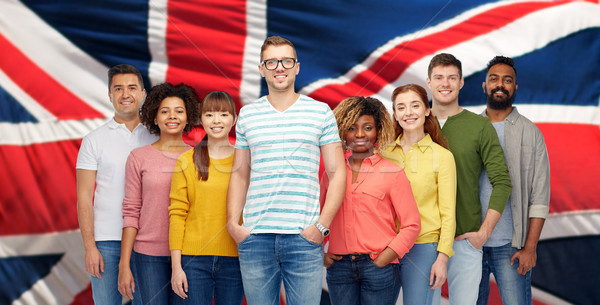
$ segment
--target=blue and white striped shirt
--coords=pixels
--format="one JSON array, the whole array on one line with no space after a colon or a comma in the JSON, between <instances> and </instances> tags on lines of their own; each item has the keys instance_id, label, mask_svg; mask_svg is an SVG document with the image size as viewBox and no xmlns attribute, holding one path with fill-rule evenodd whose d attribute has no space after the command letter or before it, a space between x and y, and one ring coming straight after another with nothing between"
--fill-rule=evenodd
<instances>
[{"instance_id":1,"label":"blue and white striped shirt","mask_svg":"<svg viewBox=\"0 0 600 305\"><path fill-rule=\"evenodd\" d=\"M277 111L264 96L241 109L236 127L236 149L251 149L251 170L250 181L243 213L244 226L254 233L296 234L317 221L320 209L319 198L319 181L318 176L320 157L320 146L340 141L335 117L327 104L316 101L302 94L291 107L282 112Z\"/></svg>"}]
</instances>

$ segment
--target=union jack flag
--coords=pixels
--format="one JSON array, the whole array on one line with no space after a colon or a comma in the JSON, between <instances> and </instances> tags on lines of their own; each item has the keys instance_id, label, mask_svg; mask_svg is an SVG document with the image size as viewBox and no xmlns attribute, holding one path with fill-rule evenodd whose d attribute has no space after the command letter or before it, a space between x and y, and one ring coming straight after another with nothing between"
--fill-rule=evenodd
<instances>
[{"instance_id":1,"label":"union jack flag","mask_svg":"<svg viewBox=\"0 0 600 305\"><path fill-rule=\"evenodd\" d=\"M346 96L368 95L388 103L393 87L410 82L424 85L429 59L438 52L450 52L462 61L465 84L458 99L461 105L480 113L486 100L480 87L485 77L485 63L497 54L515 58L519 87L515 102L520 112L537 123L545 136L551 163L551 208L538 248L538 262L533 274L535 304L600 304L600 292L594 287L600 265L593 253L600 253L600 194L596 185L600 177L600 6L597 1L371 1L365 0L293 1L223 0L90 0L84 1L0 0L0 304L92 304L88 275L84 271L82 242L77 228L75 162L81 138L113 115L108 99L106 74L108 67L125 62L140 68L148 86L164 82L184 82L196 87L201 96L216 89L230 92L240 107L268 92L257 70L261 43L267 36L280 35L295 43L301 67L296 83L298 91L334 106ZM199 140L201 130L186 138L192 145Z\"/></svg>"}]
</instances>

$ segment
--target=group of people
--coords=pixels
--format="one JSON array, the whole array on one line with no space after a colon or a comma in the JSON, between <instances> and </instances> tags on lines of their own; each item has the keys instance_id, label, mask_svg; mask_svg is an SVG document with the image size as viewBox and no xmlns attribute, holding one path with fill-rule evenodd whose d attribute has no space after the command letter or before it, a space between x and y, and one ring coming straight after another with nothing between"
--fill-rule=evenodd
<instances>
[{"instance_id":1,"label":"group of people","mask_svg":"<svg viewBox=\"0 0 600 305\"><path fill-rule=\"evenodd\" d=\"M450 304L487 304L490 274L494 274L504 304L531 304L531 271L536 261L536 247L549 207L549 165L544 139L538 128L511 105L517 88L514 60L499 55L490 60L482 87L487 99L487 108L480 116L460 107L457 99L464 83L461 62L449 53L436 54L430 61L426 83L432 95L431 108L425 88L413 83L397 87L391 95L392 116L381 101L373 97L351 96L340 102L335 109L296 92L294 86L300 64L294 45L284 37L267 37L261 48L259 70L268 87L269 94L241 108L237 116L234 100L225 92L210 92L200 101L193 87L165 83L153 87L146 96L141 73L131 65L117 65L108 71L109 97L115 110L114 118L84 137L77 160L78 217L85 250L85 269L91 276L95 304L121 304L123 295L139 304L242 304L244 297L249 305L279 304L282 283L287 304L320 304L324 265L331 304L395 304L402 289L403 304L441 304L441 286L448 280ZM187 146L182 136L200 124L207 134L195 147ZM236 146L230 144L228 135L235 124ZM325 170L319 178L320 163Z\"/></svg>"}]
</instances>

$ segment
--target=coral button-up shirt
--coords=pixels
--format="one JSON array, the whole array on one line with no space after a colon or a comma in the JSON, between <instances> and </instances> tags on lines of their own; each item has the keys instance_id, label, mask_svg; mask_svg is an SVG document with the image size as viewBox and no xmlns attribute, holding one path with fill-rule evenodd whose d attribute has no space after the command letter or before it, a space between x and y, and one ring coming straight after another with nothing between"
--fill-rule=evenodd
<instances>
[{"instance_id":1,"label":"coral button-up shirt","mask_svg":"<svg viewBox=\"0 0 600 305\"><path fill-rule=\"evenodd\" d=\"M330 229L328 253L342 255L358 253L363 254L369 254L373 261L388 246L401 258L408 252L415 242L421 229L419 212L408 180L402 168L376 154L363 160L356 182L352 183L352 170L346 158L347 180L347 186L343 203L332 222ZM321 205L323 205L329 181L325 173L321 181ZM398 232L395 223L396 218L401 222ZM397 259L392 263L398 263Z\"/></svg>"}]
</instances>

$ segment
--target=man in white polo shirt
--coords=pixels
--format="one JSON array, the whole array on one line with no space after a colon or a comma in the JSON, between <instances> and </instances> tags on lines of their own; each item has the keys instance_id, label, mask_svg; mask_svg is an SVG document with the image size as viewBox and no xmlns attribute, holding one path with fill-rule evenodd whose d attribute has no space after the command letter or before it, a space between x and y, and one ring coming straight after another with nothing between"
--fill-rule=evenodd
<instances>
[{"instance_id":1,"label":"man in white polo shirt","mask_svg":"<svg viewBox=\"0 0 600 305\"><path fill-rule=\"evenodd\" d=\"M85 250L85 269L91 276L93 297L96 304L111 305L122 305L122 297L118 290L118 266L120 258L122 227L122 204L124 195L125 165L129 152L135 148L155 142L157 137L150 134L146 128L140 124L139 109L145 97L145 91L140 71L132 66L123 64L112 67L108 72L109 90L108 95L115 111L113 118L84 137L77 157L77 203L79 224ZM134 304L141 304L141 299L134 293Z\"/></svg>"},{"instance_id":2,"label":"man in white polo shirt","mask_svg":"<svg viewBox=\"0 0 600 305\"><path fill-rule=\"evenodd\" d=\"M328 105L296 93L294 87L295 78L299 71L299 64L294 46L289 40L275 35L266 39L261 49L261 61L258 69L267 82L269 94L241 109L236 128L236 149L227 198L228 230L232 237L238 244L239 260L247 303L251 305L279 304L279 292L283 280L287 305L310 304L315 305L320 303L323 272L323 239L329 232L328 228L341 204L345 190L346 178L345 162L335 119ZM320 152L330 180L325 205L320 213L318 172ZM243 209L243 226L238 224Z\"/></svg>"}]
</instances>

